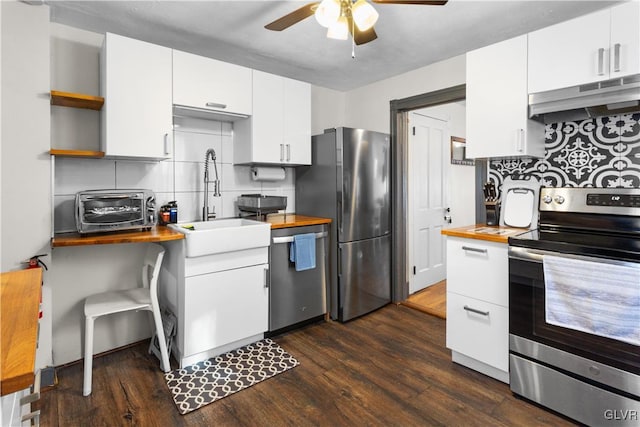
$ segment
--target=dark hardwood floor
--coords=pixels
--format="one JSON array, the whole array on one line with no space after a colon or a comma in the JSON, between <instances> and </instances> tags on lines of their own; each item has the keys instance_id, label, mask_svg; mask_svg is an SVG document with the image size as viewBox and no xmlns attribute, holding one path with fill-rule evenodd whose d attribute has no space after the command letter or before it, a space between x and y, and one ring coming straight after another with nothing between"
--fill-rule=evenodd
<instances>
[{"instance_id":1,"label":"dark hardwood floor","mask_svg":"<svg viewBox=\"0 0 640 427\"><path fill-rule=\"evenodd\" d=\"M301 362L300 366L184 416L178 414L156 358L147 354L147 344L143 343L97 358L93 370L93 394L87 398L82 396L82 363L58 369L59 386L43 393L35 408L41 410L41 426L281 426L285 425L302 426L419 426L442 425L481 426L553 426L574 425L569 421L512 396L507 385L451 362L450 352L445 346L445 320L402 306L390 305L371 314L344 324L328 321L272 338Z\"/></svg>"}]
</instances>

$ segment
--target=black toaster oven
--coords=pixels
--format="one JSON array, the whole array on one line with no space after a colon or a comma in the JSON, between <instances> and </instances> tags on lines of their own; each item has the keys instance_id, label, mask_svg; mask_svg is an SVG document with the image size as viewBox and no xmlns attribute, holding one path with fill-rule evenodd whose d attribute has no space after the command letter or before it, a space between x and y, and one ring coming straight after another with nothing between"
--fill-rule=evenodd
<instances>
[{"instance_id":1,"label":"black toaster oven","mask_svg":"<svg viewBox=\"0 0 640 427\"><path fill-rule=\"evenodd\" d=\"M151 190L137 189L127 189L123 190L95 190L81 191L76 194L75 209L75 217L77 230L80 234L131 230L149 229L156 224L155 194Z\"/></svg>"}]
</instances>

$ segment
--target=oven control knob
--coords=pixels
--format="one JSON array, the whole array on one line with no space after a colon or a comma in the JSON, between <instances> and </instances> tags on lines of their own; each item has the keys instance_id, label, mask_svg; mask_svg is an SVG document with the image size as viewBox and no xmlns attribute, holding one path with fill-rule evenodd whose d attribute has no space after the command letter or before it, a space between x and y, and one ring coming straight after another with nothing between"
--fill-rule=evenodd
<instances>
[{"instance_id":1,"label":"oven control knob","mask_svg":"<svg viewBox=\"0 0 640 427\"><path fill-rule=\"evenodd\" d=\"M563 204L565 200L565 198L563 196L559 195L557 195L554 199L556 203L561 204Z\"/></svg>"},{"instance_id":2,"label":"oven control knob","mask_svg":"<svg viewBox=\"0 0 640 427\"><path fill-rule=\"evenodd\" d=\"M546 204L548 204L552 202L552 197L549 195L544 195L542 201Z\"/></svg>"}]
</instances>

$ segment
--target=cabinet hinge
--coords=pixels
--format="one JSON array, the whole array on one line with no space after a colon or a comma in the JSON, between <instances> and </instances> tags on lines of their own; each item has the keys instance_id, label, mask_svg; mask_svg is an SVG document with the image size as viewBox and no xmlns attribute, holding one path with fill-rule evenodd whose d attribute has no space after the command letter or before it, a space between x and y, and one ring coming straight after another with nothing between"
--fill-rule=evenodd
<instances>
[{"instance_id":1,"label":"cabinet hinge","mask_svg":"<svg viewBox=\"0 0 640 427\"><path fill-rule=\"evenodd\" d=\"M413 266L413 275L416 275L416 266Z\"/></svg>"},{"instance_id":2,"label":"cabinet hinge","mask_svg":"<svg viewBox=\"0 0 640 427\"><path fill-rule=\"evenodd\" d=\"M412 131L413 136L417 135L416 134L416 128L417 127L413 126Z\"/></svg>"}]
</instances>

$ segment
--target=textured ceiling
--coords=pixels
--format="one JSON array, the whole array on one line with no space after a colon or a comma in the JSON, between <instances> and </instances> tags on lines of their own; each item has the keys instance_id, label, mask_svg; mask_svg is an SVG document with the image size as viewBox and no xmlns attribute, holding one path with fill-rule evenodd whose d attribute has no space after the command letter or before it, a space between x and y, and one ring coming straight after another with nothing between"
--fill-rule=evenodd
<instances>
[{"instance_id":1,"label":"textured ceiling","mask_svg":"<svg viewBox=\"0 0 640 427\"><path fill-rule=\"evenodd\" d=\"M327 39L323 28L311 17L281 32L265 30L263 26L307 3L298 1L70 1L44 0L51 8L51 21L99 33L111 32L297 79L337 90L349 90L461 54L467 51L613 5L619 2L603 1L474 1L451 0L444 6L394 5L374 4L381 17L375 27L379 39L355 48L356 59L351 58L351 42Z\"/></svg>"}]
</instances>

